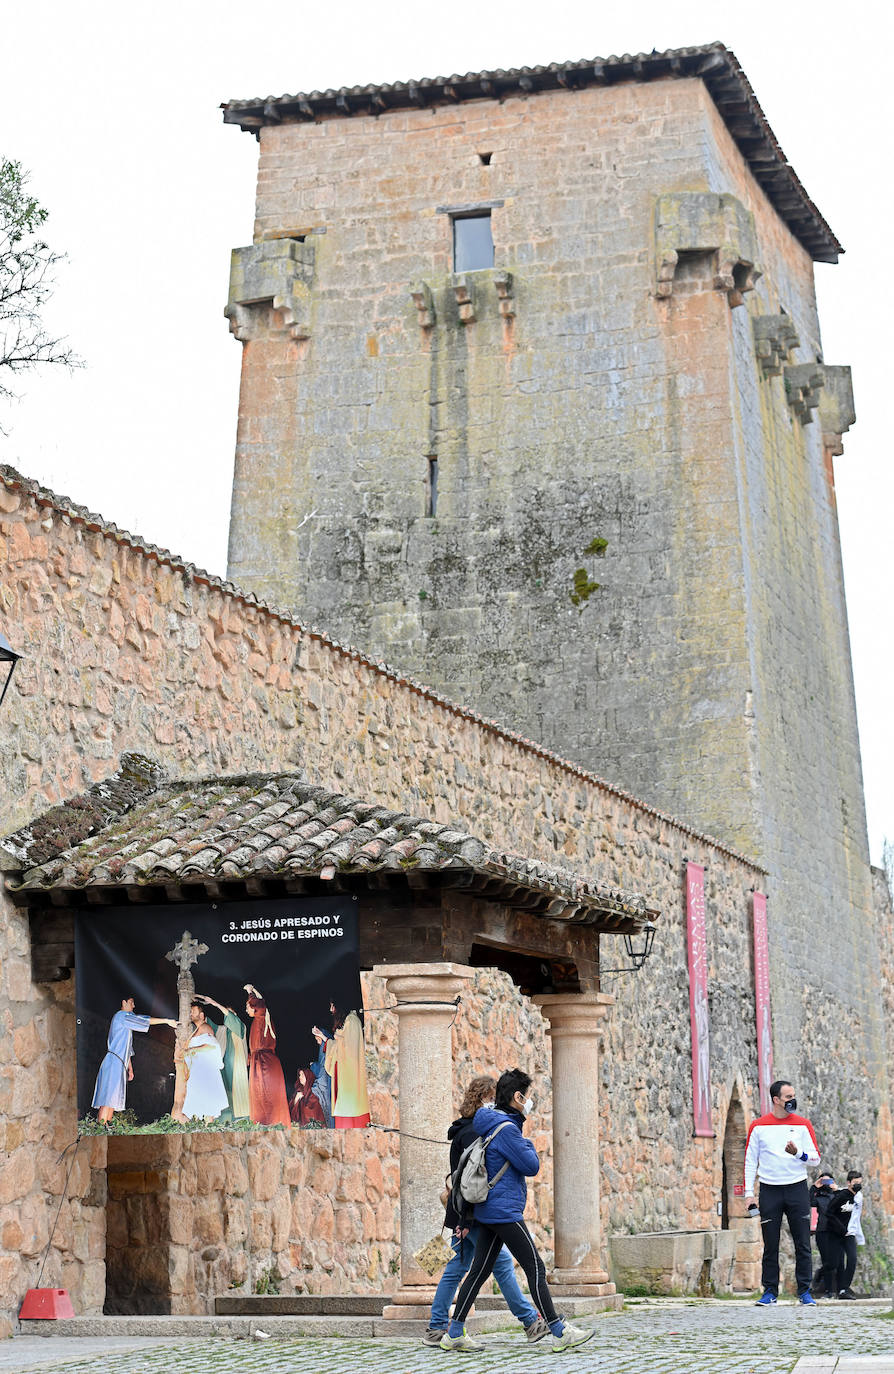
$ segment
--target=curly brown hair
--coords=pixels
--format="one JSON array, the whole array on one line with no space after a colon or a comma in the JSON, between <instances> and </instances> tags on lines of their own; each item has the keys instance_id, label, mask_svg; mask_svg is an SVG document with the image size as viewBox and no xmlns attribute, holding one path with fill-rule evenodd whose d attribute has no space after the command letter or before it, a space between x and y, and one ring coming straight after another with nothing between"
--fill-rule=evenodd
<instances>
[{"instance_id":1,"label":"curly brown hair","mask_svg":"<svg viewBox=\"0 0 894 1374\"><path fill-rule=\"evenodd\" d=\"M473 1079L467 1088L460 1107L460 1117L471 1118L486 1099L494 1095L496 1083L493 1078L486 1076L480 1076Z\"/></svg>"}]
</instances>

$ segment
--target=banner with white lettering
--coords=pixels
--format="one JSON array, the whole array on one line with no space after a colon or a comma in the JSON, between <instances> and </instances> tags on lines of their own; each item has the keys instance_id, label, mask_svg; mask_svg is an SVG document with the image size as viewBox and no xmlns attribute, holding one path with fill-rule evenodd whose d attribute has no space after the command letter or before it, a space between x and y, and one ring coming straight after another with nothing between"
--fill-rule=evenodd
<instances>
[{"instance_id":1,"label":"banner with white lettering","mask_svg":"<svg viewBox=\"0 0 894 1374\"><path fill-rule=\"evenodd\" d=\"M710 1019L708 993L705 891L704 884L704 867L688 861L686 868L686 896L687 942L690 1000L694 1136L713 1136L711 1109L710 1057Z\"/></svg>"},{"instance_id":2,"label":"banner with white lettering","mask_svg":"<svg viewBox=\"0 0 894 1374\"><path fill-rule=\"evenodd\" d=\"M91 908L76 912L76 970L78 1113L82 1133L154 1133L190 1130L361 1127L369 1124L362 1003L359 974L357 900L347 896Z\"/></svg>"}]
</instances>

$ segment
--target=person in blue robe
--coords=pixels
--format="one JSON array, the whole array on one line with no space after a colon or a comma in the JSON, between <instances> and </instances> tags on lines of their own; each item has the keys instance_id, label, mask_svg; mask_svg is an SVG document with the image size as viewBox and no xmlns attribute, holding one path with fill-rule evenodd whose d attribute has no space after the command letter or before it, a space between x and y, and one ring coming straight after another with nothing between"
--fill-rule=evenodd
<instances>
[{"instance_id":1,"label":"person in blue robe","mask_svg":"<svg viewBox=\"0 0 894 1374\"><path fill-rule=\"evenodd\" d=\"M98 1121L110 1122L115 1110L124 1110L126 1097L126 1082L133 1079L132 1053L134 1032L145 1033L151 1025L162 1024L176 1029L177 1021L173 1019L152 1017L135 1013L135 999L131 996L122 1000L120 1009L111 1019L107 1043L107 1052L100 1065L91 1106L98 1109Z\"/></svg>"}]
</instances>

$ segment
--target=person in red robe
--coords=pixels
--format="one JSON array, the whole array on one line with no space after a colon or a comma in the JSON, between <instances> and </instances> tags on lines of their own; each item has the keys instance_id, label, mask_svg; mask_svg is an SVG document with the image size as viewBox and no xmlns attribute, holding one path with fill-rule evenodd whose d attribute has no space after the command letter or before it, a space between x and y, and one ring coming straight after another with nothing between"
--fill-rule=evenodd
<instances>
[{"instance_id":1,"label":"person in red robe","mask_svg":"<svg viewBox=\"0 0 894 1374\"><path fill-rule=\"evenodd\" d=\"M251 985L244 985L248 996L245 1012L250 1019L249 1042L249 1114L252 1121L261 1125L282 1125L287 1128L292 1125L283 1069L276 1053L276 1034L266 1003L258 990Z\"/></svg>"},{"instance_id":2,"label":"person in red robe","mask_svg":"<svg viewBox=\"0 0 894 1374\"><path fill-rule=\"evenodd\" d=\"M314 1078L309 1070L299 1068L293 1093L289 1103L291 1118L294 1124L304 1127L313 1124L325 1128L326 1122L322 1106L318 1098L313 1092Z\"/></svg>"}]
</instances>

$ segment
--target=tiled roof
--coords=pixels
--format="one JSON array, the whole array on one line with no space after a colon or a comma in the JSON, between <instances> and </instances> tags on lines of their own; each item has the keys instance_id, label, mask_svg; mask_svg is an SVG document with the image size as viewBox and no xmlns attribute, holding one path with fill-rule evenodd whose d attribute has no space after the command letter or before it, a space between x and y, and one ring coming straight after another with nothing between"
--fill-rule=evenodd
<instances>
[{"instance_id":1,"label":"tiled roof","mask_svg":"<svg viewBox=\"0 0 894 1374\"><path fill-rule=\"evenodd\" d=\"M604 779L597 774L464 705L459 704L390 664L371 658L356 647L339 642L317 627L304 625L292 612L277 608L228 581L206 571L168 551L122 529L86 507L48 489L9 466L0 464L0 485L11 491L23 494L37 506L55 510L58 514L107 540L134 551L181 574L186 582L210 587L231 600L324 645L328 649L434 703L455 716L467 720L524 751L593 786L606 795L617 798L679 832L734 858L759 874L768 872L756 860Z\"/></svg>"},{"instance_id":2,"label":"tiled roof","mask_svg":"<svg viewBox=\"0 0 894 1374\"><path fill-rule=\"evenodd\" d=\"M303 93L232 100L222 105L224 121L256 134L265 125L361 115L376 116L390 109L446 105L468 100L497 99L512 95L532 95L540 91L680 77L702 78L735 143L782 219L816 261L834 262L844 250L803 187L780 146L734 53L718 42L702 46L510 69Z\"/></svg>"},{"instance_id":3,"label":"tiled roof","mask_svg":"<svg viewBox=\"0 0 894 1374\"><path fill-rule=\"evenodd\" d=\"M55 808L0 842L0 867L7 869L7 889L26 898L45 893L101 888L163 887L311 878L326 881L378 873L399 877L410 872L471 887L489 896L557 918L596 923L607 929L633 929L654 915L643 898L584 879L565 868L498 851L461 827L391 810L374 802L332 792L295 774L259 774L168 783L155 763L136 755L124 755L119 772L73 800Z\"/></svg>"}]
</instances>

